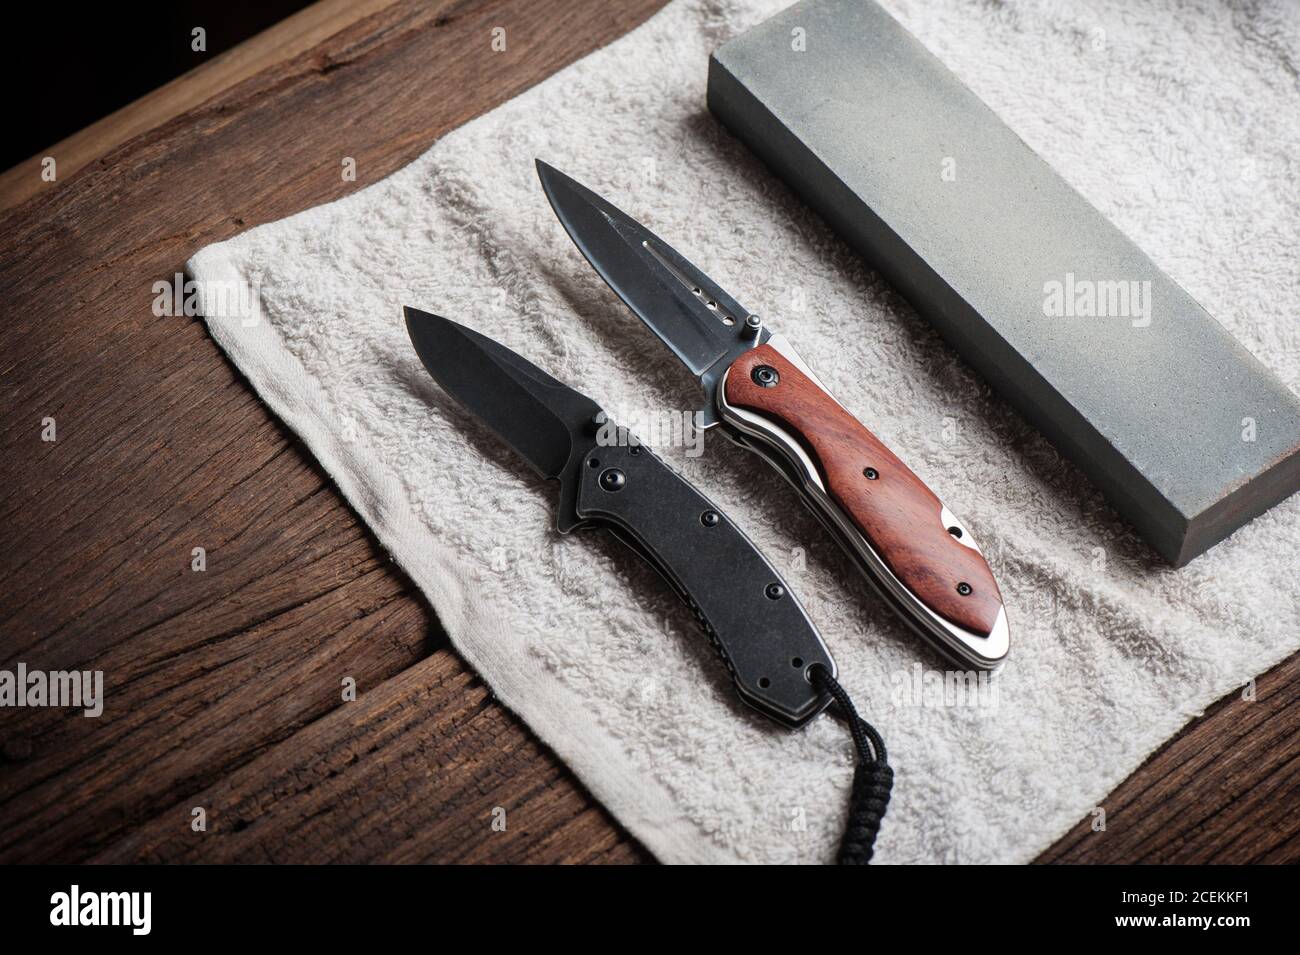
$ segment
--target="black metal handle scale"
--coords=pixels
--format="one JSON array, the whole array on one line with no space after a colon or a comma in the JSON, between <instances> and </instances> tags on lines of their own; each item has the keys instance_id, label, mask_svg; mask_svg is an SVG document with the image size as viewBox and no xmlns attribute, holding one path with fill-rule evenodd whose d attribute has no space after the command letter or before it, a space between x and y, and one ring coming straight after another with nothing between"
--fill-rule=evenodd
<instances>
[{"instance_id":1,"label":"black metal handle scale","mask_svg":"<svg viewBox=\"0 0 1300 955\"><path fill-rule=\"evenodd\" d=\"M643 445L592 447L582 462L576 505L580 520L604 525L653 565L687 603L722 656L743 701L792 729L803 725L828 706L831 696L817 692L809 678L810 668L820 664L834 677L836 668L817 631L784 581L746 536L715 506Z\"/></svg>"}]
</instances>

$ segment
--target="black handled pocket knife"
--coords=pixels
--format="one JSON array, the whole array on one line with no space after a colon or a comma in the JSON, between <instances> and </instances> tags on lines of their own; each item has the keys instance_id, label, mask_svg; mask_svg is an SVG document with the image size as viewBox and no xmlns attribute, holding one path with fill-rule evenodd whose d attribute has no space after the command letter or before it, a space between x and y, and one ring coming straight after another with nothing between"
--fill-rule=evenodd
<instances>
[{"instance_id":1,"label":"black handled pocket knife","mask_svg":"<svg viewBox=\"0 0 1300 955\"><path fill-rule=\"evenodd\" d=\"M819 634L780 575L725 514L625 430L612 427L595 401L559 382L505 346L449 320L409 307L404 309L408 333L426 370L450 396L518 452L540 476L559 482L557 526L562 534L591 524L605 527L653 566L688 605L724 660L743 701L791 729L802 726L830 704L830 697L813 688L809 671L820 665L834 678L836 667Z\"/></svg>"},{"instance_id":2,"label":"black handled pocket knife","mask_svg":"<svg viewBox=\"0 0 1300 955\"><path fill-rule=\"evenodd\" d=\"M1007 617L997 583L971 533L918 476L835 399L789 343L666 243L600 196L539 160L536 168L555 213L582 254L625 303L699 379L707 400L698 418L705 428L720 424L725 435L767 460L790 482L894 610L959 666L990 670L1001 664L1009 649Z\"/></svg>"}]
</instances>

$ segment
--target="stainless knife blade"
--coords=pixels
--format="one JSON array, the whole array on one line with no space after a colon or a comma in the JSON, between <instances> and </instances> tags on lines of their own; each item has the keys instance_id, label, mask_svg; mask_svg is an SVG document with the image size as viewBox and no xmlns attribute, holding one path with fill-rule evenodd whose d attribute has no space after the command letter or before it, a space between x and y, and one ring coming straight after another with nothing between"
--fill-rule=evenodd
<instances>
[{"instance_id":1,"label":"stainless knife blade","mask_svg":"<svg viewBox=\"0 0 1300 955\"><path fill-rule=\"evenodd\" d=\"M583 255L613 289L699 379L707 397L700 414L700 426L707 428L719 424L718 407L712 396L722 373L740 354L770 338L769 331L745 324L749 313L724 290L663 241L590 190L540 160L536 161L539 177L556 214Z\"/></svg>"}]
</instances>

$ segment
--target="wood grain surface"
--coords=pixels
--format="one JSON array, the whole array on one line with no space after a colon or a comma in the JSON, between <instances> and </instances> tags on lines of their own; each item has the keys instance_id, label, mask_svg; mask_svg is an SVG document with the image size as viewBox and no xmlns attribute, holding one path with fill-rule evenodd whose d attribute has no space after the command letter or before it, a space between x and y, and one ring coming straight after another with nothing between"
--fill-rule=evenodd
<instances>
[{"instance_id":1,"label":"wood grain surface","mask_svg":"<svg viewBox=\"0 0 1300 955\"><path fill-rule=\"evenodd\" d=\"M196 249L256 225L353 192L410 162L436 138L640 23L660 0L461 0L396 3L359 14L296 55L272 55L255 71L162 123L138 132L9 211L0 230L0 507L5 535L0 554L0 667L103 669L107 705L97 720L56 708L0 709L0 861L648 861L648 856L457 659L422 597L389 561L303 448L264 408L193 317L155 317L153 282L171 277ZM1260 680L1254 700L1227 700L1188 728L1105 801L1107 829L1093 832L1090 816L1043 857L1045 861L1293 861L1300 857L1300 662L1293 658ZM357 160L356 182L339 178L344 155ZM507 51L491 50L492 28L507 30ZM356 680L356 702L340 699L343 676ZM206 570L191 570L195 547L205 548ZM206 832L193 831L194 810L206 813Z\"/></svg>"},{"instance_id":2,"label":"wood grain surface","mask_svg":"<svg viewBox=\"0 0 1300 955\"><path fill-rule=\"evenodd\" d=\"M728 403L771 419L799 440L822 475L828 497L849 517L899 580L940 616L966 630L985 637L991 634L1002 608L1002 599L992 572L981 554L954 538L942 521L942 502L887 446L768 342L746 352L729 367L723 387ZM764 385L754 380L754 371L768 367L776 373L775 384Z\"/></svg>"},{"instance_id":3,"label":"wood grain surface","mask_svg":"<svg viewBox=\"0 0 1300 955\"><path fill-rule=\"evenodd\" d=\"M210 97L264 70L268 65L295 57L369 14L392 4L395 0L321 0L202 65L0 174L0 211L11 208L42 191L57 189L58 184L136 135L143 134L202 104ZM42 177L42 161L47 157L57 158L57 177L51 182Z\"/></svg>"}]
</instances>

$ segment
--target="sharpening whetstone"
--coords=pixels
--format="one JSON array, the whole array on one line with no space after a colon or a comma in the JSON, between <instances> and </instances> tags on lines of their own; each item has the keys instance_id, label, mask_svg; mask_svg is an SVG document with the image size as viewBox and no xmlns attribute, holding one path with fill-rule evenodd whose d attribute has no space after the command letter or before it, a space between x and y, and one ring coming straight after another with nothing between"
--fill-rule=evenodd
<instances>
[{"instance_id":1,"label":"sharpening whetstone","mask_svg":"<svg viewBox=\"0 0 1300 955\"><path fill-rule=\"evenodd\" d=\"M804 0L718 48L709 61L708 108L854 246L982 374L1094 482L1158 553L1179 567L1300 488L1300 400L1135 245L1061 178L909 32L871 0ZM950 157L960 174L945 180L942 164Z\"/></svg>"}]
</instances>

